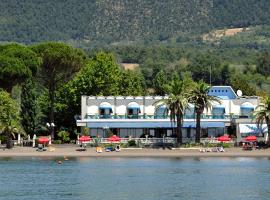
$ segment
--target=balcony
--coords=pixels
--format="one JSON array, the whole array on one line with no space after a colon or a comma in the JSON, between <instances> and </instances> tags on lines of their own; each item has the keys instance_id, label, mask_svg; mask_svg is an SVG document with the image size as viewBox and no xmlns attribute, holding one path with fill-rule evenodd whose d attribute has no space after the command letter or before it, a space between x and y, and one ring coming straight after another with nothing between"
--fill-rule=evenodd
<instances>
[{"instance_id":1,"label":"balcony","mask_svg":"<svg viewBox=\"0 0 270 200\"><path fill-rule=\"evenodd\" d=\"M170 115L143 115L139 114L131 115L114 115L110 114L106 115L105 114L101 115L98 114L94 115L87 115L86 114L85 119L170 119ZM207 115L203 114L202 116L201 114L201 119L234 119L241 118L241 116L237 115ZM184 119L195 119L195 115L184 115ZM248 116L246 117L250 118L253 116Z\"/></svg>"}]
</instances>

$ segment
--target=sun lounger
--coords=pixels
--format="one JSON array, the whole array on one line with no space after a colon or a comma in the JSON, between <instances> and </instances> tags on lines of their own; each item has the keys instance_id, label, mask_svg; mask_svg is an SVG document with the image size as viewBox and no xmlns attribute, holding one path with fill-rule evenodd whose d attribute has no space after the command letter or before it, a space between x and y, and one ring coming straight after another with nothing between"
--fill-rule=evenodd
<instances>
[{"instance_id":1,"label":"sun lounger","mask_svg":"<svg viewBox=\"0 0 270 200\"><path fill-rule=\"evenodd\" d=\"M212 147L212 152L219 152L218 147L214 147L213 149Z\"/></svg>"},{"instance_id":2,"label":"sun lounger","mask_svg":"<svg viewBox=\"0 0 270 200\"><path fill-rule=\"evenodd\" d=\"M104 149L106 150L104 151L109 152L114 151L114 148L112 147L108 147Z\"/></svg>"},{"instance_id":3,"label":"sun lounger","mask_svg":"<svg viewBox=\"0 0 270 200\"><path fill-rule=\"evenodd\" d=\"M98 153L102 153L102 148L100 147L96 147L96 152Z\"/></svg>"},{"instance_id":4,"label":"sun lounger","mask_svg":"<svg viewBox=\"0 0 270 200\"><path fill-rule=\"evenodd\" d=\"M252 150L252 146L243 146L243 148L241 149L245 150L249 151L247 150L251 151Z\"/></svg>"},{"instance_id":5,"label":"sun lounger","mask_svg":"<svg viewBox=\"0 0 270 200\"><path fill-rule=\"evenodd\" d=\"M220 152L225 152L225 151L223 147L219 147L218 150Z\"/></svg>"},{"instance_id":6,"label":"sun lounger","mask_svg":"<svg viewBox=\"0 0 270 200\"><path fill-rule=\"evenodd\" d=\"M121 150L121 149L120 145L116 145L115 150L116 152L120 152Z\"/></svg>"},{"instance_id":7,"label":"sun lounger","mask_svg":"<svg viewBox=\"0 0 270 200\"><path fill-rule=\"evenodd\" d=\"M203 153L207 151L203 148L202 148L198 150L200 151L199 152Z\"/></svg>"},{"instance_id":8,"label":"sun lounger","mask_svg":"<svg viewBox=\"0 0 270 200\"><path fill-rule=\"evenodd\" d=\"M38 146L36 150L36 151L41 152L48 150L42 146L44 145L42 144L38 144Z\"/></svg>"},{"instance_id":9,"label":"sun lounger","mask_svg":"<svg viewBox=\"0 0 270 200\"><path fill-rule=\"evenodd\" d=\"M207 152L211 152L213 150L210 148L201 148L199 151L202 153Z\"/></svg>"}]
</instances>

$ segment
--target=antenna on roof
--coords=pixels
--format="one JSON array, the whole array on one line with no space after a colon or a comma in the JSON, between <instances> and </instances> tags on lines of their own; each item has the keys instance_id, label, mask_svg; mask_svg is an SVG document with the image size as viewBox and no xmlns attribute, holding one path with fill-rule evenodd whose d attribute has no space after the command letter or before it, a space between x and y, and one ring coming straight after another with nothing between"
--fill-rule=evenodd
<instances>
[{"instance_id":1,"label":"antenna on roof","mask_svg":"<svg viewBox=\"0 0 270 200\"><path fill-rule=\"evenodd\" d=\"M241 90L237 90L237 94L240 98L242 95L242 91Z\"/></svg>"}]
</instances>

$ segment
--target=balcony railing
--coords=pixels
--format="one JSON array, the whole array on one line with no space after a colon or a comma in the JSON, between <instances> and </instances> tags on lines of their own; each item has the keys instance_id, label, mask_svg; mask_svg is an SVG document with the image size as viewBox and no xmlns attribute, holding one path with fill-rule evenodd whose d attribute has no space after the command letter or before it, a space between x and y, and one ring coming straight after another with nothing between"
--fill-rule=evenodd
<instances>
[{"instance_id":1,"label":"balcony railing","mask_svg":"<svg viewBox=\"0 0 270 200\"><path fill-rule=\"evenodd\" d=\"M85 119L170 119L170 115L101 115L95 114L97 115L87 115L86 114ZM252 116L247 116L231 115L203 115L205 114L201 115L201 119L230 119L247 118L252 118ZM184 119L195 119L195 115L184 115Z\"/></svg>"}]
</instances>

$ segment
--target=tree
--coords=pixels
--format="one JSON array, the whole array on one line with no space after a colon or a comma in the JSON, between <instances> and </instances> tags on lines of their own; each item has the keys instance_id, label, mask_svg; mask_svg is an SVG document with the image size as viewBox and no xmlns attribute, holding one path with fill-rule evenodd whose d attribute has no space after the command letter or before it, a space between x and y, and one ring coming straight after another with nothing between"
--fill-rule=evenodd
<instances>
[{"instance_id":1,"label":"tree","mask_svg":"<svg viewBox=\"0 0 270 200\"><path fill-rule=\"evenodd\" d=\"M258 105L255 112L254 113L256 120L256 121L258 125L262 125L265 122L267 126L268 130L267 144L269 147L270 143L270 111L270 96L265 96L267 97L264 97L261 103L261 104Z\"/></svg>"},{"instance_id":2,"label":"tree","mask_svg":"<svg viewBox=\"0 0 270 200\"><path fill-rule=\"evenodd\" d=\"M270 53L268 52L263 53L259 58L258 61L257 72L265 76L269 76L270 74Z\"/></svg>"},{"instance_id":3,"label":"tree","mask_svg":"<svg viewBox=\"0 0 270 200\"><path fill-rule=\"evenodd\" d=\"M188 66L188 69L192 72L192 76L193 80L198 81L202 80L210 84L210 85L215 84L220 85L218 84L223 84L224 81L227 81L222 79L223 78L227 79L228 68L227 66L223 66L219 58L210 54L210 52L209 52L205 54L200 54L196 56Z\"/></svg>"},{"instance_id":4,"label":"tree","mask_svg":"<svg viewBox=\"0 0 270 200\"><path fill-rule=\"evenodd\" d=\"M154 78L153 83L154 88L155 90L155 94L158 95L163 95L161 96L165 95L165 86L167 83L167 78L165 73L164 70L162 70L158 72Z\"/></svg>"},{"instance_id":5,"label":"tree","mask_svg":"<svg viewBox=\"0 0 270 200\"><path fill-rule=\"evenodd\" d=\"M20 123L19 111L19 107L16 102L16 101L12 99L8 93L2 90L0 90L0 114L1 112L0 119L0 133L2 133L6 136L7 140L7 148L11 148L12 146L12 135L14 138L14 134L22 131Z\"/></svg>"},{"instance_id":6,"label":"tree","mask_svg":"<svg viewBox=\"0 0 270 200\"><path fill-rule=\"evenodd\" d=\"M116 61L113 55L109 53L99 52L92 58L88 65L91 65L93 73L93 90L92 95L102 95L106 96L113 95L118 95L119 93L119 89L121 77L121 73L120 68L116 62Z\"/></svg>"},{"instance_id":7,"label":"tree","mask_svg":"<svg viewBox=\"0 0 270 200\"><path fill-rule=\"evenodd\" d=\"M144 78L141 73L140 71L123 70L122 73L120 84L120 89L119 93L122 95L127 96L139 96L144 94Z\"/></svg>"},{"instance_id":8,"label":"tree","mask_svg":"<svg viewBox=\"0 0 270 200\"><path fill-rule=\"evenodd\" d=\"M230 75L229 67L227 64L223 66L221 70L221 75L220 84L225 85L229 85Z\"/></svg>"},{"instance_id":9,"label":"tree","mask_svg":"<svg viewBox=\"0 0 270 200\"><path fill-rule=\"evenodd\" d=\"M210 86L205 83L206 82L201 81L197 83L192 91L191 90L190 97L190 103L193 103L195 107L196 121L196 140L195 138L196 143L200 143L201 129L200 123L201 121L201 115L206 107L206 109L207 109L211 108L212 104L212 102L216 102L215 101L220 103L219 98L214 96L210 96L208 93L210 88Z\"/></svg>"},{"instance_id":10,"label":"tree","mask_svg":"<svg viewBox=\"0 0 270 200\"><path fill-rule=\"evenodd\" d=\"M234 90L239 90L243 91L243 95L252 96L255 94L256 94L256 90L249 84L249 80L244 76L241 74L235 74L235 75L231 77L230 83L233 89L234 87Z\"/></svg>"},{"instance_id":11,"label":"tree","mask_svg":"<svg viewBox=\"0 0 270 200\"><path fill-rule=\"evenodd\" d=\"M42 62L38 76L41 82L46 89L48 89L49 100L48 105L49 103L49 120L50 124L54 123L55 103L55 92L57 88L61 85L65 83L73 77L75 73L81 69L85 62L85 54L81 50L72 48L72 47L62 43L52 42L44 43L32 47L33 50L42 58ZM52 141L54 138L54 128L52 128L51 133Z\"/></svg>"},{"instance_id":12,"label":"tree","mask_svg":"<svg viewBox=\"0 0 270 200\"><path fill-rule=\"evenodd\" d=\"M182 144L182 127L185 110L188 106L189 99L189 95L188 91L191 84L189 79L180 80L178 76L174 75L173 79L172 80L167 86L166 84L166 90L169 94L168 98L163 99L156 102L155 104L159 106L164 105L166 105L170 112L170 118L171 122L175 124L176 122L176 130L177 142L178 144Z\"/></svg>"},{"instance_id":13,"label":"tree","mask_svg":"<svg viewBox=\"0 0 270 200\"><path fill-rule=\"evenodd\" d=\"M5 45L0 47L0 83L1 87L10 93L13 87L14 86L23 82L34 74L35 74L40 63L40 59L38 58L37 54L27 47L16 44L8 44L10 45Z\"/></svg>"},{"instance_id":14,"label":"tree","mask_svg":"<svg viewBox=\"0 0 270 200\"><path fill-rule=\"evenodd\" d=\"M35 82L31 79L29 79L22 84L21 91L21 123L23 128L27 134L29 134L33 135L38 124L38 119L37 100L37 94L35 90Z\"/></svg>"},{"instance_id":15,"label":"tree","mask_svg":"<svg viewBox=\"0 0 270 200\"><path fill-rule=\"evenodd\" d=\"M81 110L81 95L92 95L94 96L103 95L107 96L120 94L120 91L127 89L127 85L124 86L122 81L125 77L122 73L114 58L112 54L108 54L103 52L99 52L76 74L74 78L57 90L56 95L56 101L55 108L58 114L55 119L60 126L67 128L74 129L76 126L74 118L74 115L79 114ZM135 77L131 76L134 78L126 77L130 82L134 81L132 88L137 90L136 94L143 92L139 85L141 78L139 77ZM125 88L120 88L122 84ZM128 90L125 92L133 92ZM68 111L69 115L66 114Z\"/></svg>"}]
</instances>

